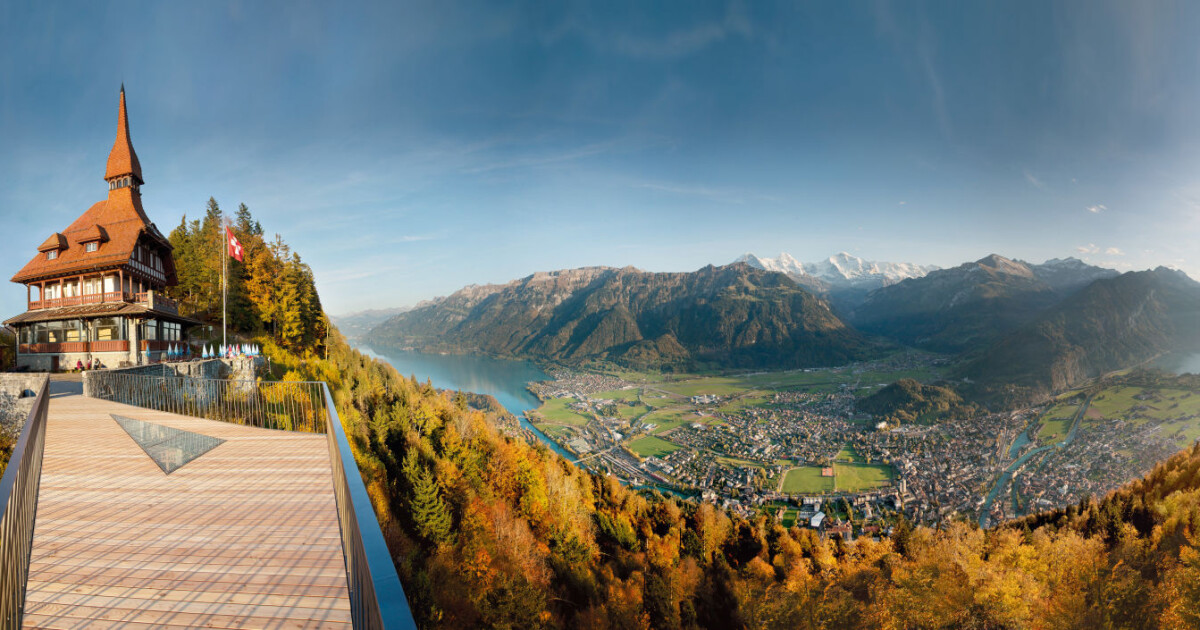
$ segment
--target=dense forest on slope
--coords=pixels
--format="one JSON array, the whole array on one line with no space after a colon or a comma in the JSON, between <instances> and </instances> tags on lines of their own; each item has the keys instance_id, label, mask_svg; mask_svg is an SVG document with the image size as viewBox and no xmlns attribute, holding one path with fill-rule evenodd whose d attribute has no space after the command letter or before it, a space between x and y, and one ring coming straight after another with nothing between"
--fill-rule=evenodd
<instances>
[{"instance_id":1,"label":"dense forest on slope","mask_svg":"<svg viewBox=\"0 0 1200 630\"><path fill-rule=\"evenodd\" d=\"M913 379L906 378L899 380L860 400L855 404L858 410L871 414L879 419L894 423L927 422L946 417L968 417L977 411L977 407L965 403L959 394L949 387L938 385L925 385Z\"/></svg>"},{"instance_id":2,"label":"dense forest on slope","mask_svg":"<svg viewBox=\"0 0 1200 630\"><path fill-rule=\"evenodd\" d=\"M571 364L603 359L633 367L767 367L784 368L837 365L871 356L872 343L838 319L825 302L780 273L763 271L742 263L721 267L710 266L691 273L650 273L632 269L590 268L538 274L501 286L470 287L437 302L401 314L376 327L369 336L373 343L441 351L471 351L503 356L544 359Z\"/></svg>"},{"instance_id":3,"label":"dense forest on slope","mask_svg":"<svg viewBox=\"0 0 1200 630\"><path fill-rule=\"evenodd\" d=\"M714 507L638 491L580 469L543 447L499 429L495 414L472 409L466 397L438 391L350 348L335 330L327 350L303 343L279 346L267 325L259 324L259 338L285 379L328 381L419 625L426 628L1085 628L1195 628L1200 617L1200 446L1178 454L1135 484L1104 498L985 531L960 523L940 531L899 525L889 538L847 541L802 528L785 529L768 513L747 521Z\"/></svg>"},{"instance_id":4,"label":"dense forest on slope","mask_svg":"<svg viewBox=\"0 0 1200 630\"><path fill-rule=\"evenodd\" d=\"M179 283L168 289L167 294L180 302L182 314L220 324L222 302L220 277L223 258L228 258L228 290L227 305L229 330L243 334L266 332L289 348L312 347L324 339L327 323L316 289L312 271L278 234L271 240L266 239L262 227L245 205L241 204L230 222L232 231L243 247L242 262L227 256L224 224L227 219L215 199L209 199L202 219L188 220L185 215L170 235Z\"/></svg>"},{"instance_id":5,"label":"dense forest on slope","mask_svg":"<svg viewBox=\"0 0 1200 630\"><path fill-rule=\"evenodd\" d=\"M631 490L613 480L584 472L544 448L497 431L488 416L353 350L335 335L328 363L312 355L292 362L293 377L329 379L421 627L736 628L972 628L1192 627L1200 607L1200 449L1189 450L1158 467L1149 477L1107 498L989 531L958 523L942 531L900 526L890 539L845 541L801 528L785 529L768 515L745 521L713 507Z\"/></svg>"}]
</instances>

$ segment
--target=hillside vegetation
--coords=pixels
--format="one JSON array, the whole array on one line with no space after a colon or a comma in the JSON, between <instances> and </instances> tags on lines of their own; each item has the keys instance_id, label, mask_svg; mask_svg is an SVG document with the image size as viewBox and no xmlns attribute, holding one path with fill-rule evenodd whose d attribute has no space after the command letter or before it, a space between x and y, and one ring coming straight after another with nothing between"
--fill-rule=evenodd
<instances>
[{"instance_id":1,"label":"hillside vegetation","mask_svg":"<svg viewBox=\"0 0 1200 630\"><path fill-rule=\"evenodd\" d=\"M857 409L893 423L926 422L945 417L966 417L977 410L974 406L965 404L961 396L952 389L937 385L925 385L913 379L907 378L898 380L856 403Z\"/></svg>"},{"instance_id":2,"label":"hillside vegetation","mask_svg":"<svg viewBox=\"0 0 1200 630\"><path fill-rule=\"evenodd\" d=\"M327 362L311 355L291 365L296 377L329 379L419 623L424 627L731 628L975 628L1192 627L1200 606L1200 449L1190 449L1158 467L1149 477L1109 497L986 532L962 523L943 531L901 526L889 540L821 538L808 529L782 527L770 516L743 521L709 505L639 493L577 468L544 448L497 431L489 417L354 351L336 336Z\"/></svg>"},{"instance_id":3,"label":"hillside vegetation","mask_svg":"<svg viewBox=\"0 0 1200 630\"><path fill-rule=\"evenodd\" d=\"M273 239L267 238L262 227L244 204L240 204L230 223L233 232L243 247L243 262L228 258L228 287L227 310L230 330L241 334L268 333L288 348L314 347L324 338L328 321L323 312L311 270L277 233ZM227 219L215 199L209 199L202 219L188 220L185 215L169 237L173 249L179 284L168 289L167 294L181 303L181 313L216 323L218 342L222 303L220 282L222 259L226 257L224 224Z\"/></svg>"},{"instance_id":4,"label":"hillside vegetation","mask_svg":"<svg viewBox=\"0 0 1200 630\"><path fill-rule=\"evenodd\" d=\"M632 490L612 479L585 472L540 445L498 428L496 415L471 408L464 397L438 391L356 351L334 330L327 352L304 342L288 344L260 318L256 333L286 380L327 380L420 627L432 628L1191 628L1200 618L1200 446L1188 450L1157 467L1147 478L1105 498L985 531L960 523L941 531L900 525L890 537L847 542L836 536L823 539L807 528L785 528L767 513L746 521L714 507Z\"/></svg>"}]
</instances>

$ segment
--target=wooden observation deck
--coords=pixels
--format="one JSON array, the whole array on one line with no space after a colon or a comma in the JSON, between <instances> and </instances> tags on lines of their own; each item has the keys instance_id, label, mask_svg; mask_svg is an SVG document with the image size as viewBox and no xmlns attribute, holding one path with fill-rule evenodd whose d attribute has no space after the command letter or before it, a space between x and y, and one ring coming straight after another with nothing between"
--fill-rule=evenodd
<instances>
[{"instance_id":1,"label":"wooden observation deck","mask_svg":"<svg viewBox=\"0 0 1200 630\"><path fill-rule=\"evenodd\" d=\"M50 399L46 443L23 624L27 628L150 628L191 627L246 628L350 627L352 620L326 439L323 435L277 431L177 415L60 392ZM114 419L115 415L222 439L223 443L167 475Z\"/></svg>"},{"instance_id":2,"label":"wooden observation deck","mask_svg":"<svg viewBox=\"0 0 1200 630\"><path fill-rule=\"evenodd\" d=\"M85 398L81 382L51 381L40 394L0 484L0 628L413 628L413 620L324 384L277 384L108 374L99 389ZM290 429L296 417L319 418L323 433L268 428L273 404ZM218 407L242 419L258 412L259 426L201 418ZM115 402L107 397L139 402L137 406Z\"/></svg>"}]
</instances>

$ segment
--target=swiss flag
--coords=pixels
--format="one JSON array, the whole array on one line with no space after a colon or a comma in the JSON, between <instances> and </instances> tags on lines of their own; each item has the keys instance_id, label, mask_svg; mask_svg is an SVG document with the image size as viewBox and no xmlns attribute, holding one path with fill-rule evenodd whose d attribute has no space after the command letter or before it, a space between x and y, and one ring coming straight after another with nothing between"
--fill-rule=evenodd
<instances>
[{"instance_id":1,"label":"swiss flag","mask_svg":"<svg viewBox=\"0 0 1200 630\"><path fill-rule=\"evenodd\" d=\"M243 248L238 240L229 227L226 228L227 236L228 254L241 263L243 259Z\"/></svg>"}]
</instances>

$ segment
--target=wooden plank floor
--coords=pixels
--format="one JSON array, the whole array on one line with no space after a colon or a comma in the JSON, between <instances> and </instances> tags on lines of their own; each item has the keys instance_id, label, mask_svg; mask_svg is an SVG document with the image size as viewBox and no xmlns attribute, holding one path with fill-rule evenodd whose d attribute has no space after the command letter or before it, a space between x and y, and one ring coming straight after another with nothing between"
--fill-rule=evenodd
<instances>
[{"instance_id":1,"label":"wooden plank floor","mask_svg":"<svg viewBox=\"0 0 1200 630\"><path fill-rule=\"evenodd\" d=\"M349 628L350 610L325 436L264 430L165 413L60 393L51 398L24 623L25 628L158 628L181 627L236 628ZM224 439L224 443L167 476L111 417L111 413Z\"/></svg>"}]
</instances>

